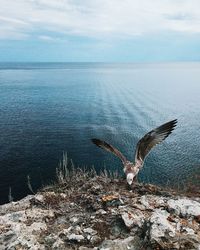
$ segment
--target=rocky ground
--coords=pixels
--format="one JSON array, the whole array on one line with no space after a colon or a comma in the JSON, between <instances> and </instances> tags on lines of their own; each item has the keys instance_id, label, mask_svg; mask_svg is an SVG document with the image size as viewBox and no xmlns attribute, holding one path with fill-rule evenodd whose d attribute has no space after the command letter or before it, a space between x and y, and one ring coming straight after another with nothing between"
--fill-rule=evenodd
<instances>
[{"instance_id":1,"label":"rocky ground","mask_svg":"<svg viewBox=\"0 0 200 250\"><path fill-rule=\"evenodd\" d=\"M200 198L196 197L184 197L151 185L136 184L130 189L123 179L111 179L105 175L97 176L88 175L80 172L80 173L67 178L60 183L44 189L35 195L30 195L19 201L10 203L0 206L0 249L16 250L19 249L55 249L53 250L72 249L86 250L93 249L105 250L146 249L200 249Z\"/></svg>"}]
</instances>

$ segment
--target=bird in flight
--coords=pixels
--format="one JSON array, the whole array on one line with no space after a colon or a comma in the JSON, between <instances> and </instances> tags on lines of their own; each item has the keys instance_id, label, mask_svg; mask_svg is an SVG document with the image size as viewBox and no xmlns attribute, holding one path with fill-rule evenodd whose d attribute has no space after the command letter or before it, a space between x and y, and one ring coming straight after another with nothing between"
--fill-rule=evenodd
<instances>
[{"instance_id":1,"label":"bird in flight","mask_svg":"<svg viewBox=\"0 0 200 250\"><path fill-rule=\"evenodd\" d=\"M116 156L122 161L123 165L123 170L126 175L126 179L129 185L131 185L132 184L134 179L136 179L138 173L142 167L144 163L146 157L154 146L155 146L163 141L171 134L175 127L177 123L177 119L175 119L164 124L152 130L143 136L138 142L136 148L135 154L135 158L134 162L130 162L120 151L111 145L104 141L97 139L91 139L92 142L99 147L106 150L107 151L112 153Z\"/></svg>"}]
</instances>

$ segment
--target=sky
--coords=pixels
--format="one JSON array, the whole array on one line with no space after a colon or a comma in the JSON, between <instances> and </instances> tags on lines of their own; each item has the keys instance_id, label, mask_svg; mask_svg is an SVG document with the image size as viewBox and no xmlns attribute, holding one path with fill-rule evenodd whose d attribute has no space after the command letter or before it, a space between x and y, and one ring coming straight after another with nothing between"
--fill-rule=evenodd
<instances>
[{"instance_id":1,"label":"sky","mask_svg":"<svg viewBox=\"0 0 200 250\"><path fill-rule=\"evenodd\" d=\"M200 0L0 0L0 62L16 62L35 62L39 61L43 62L158 62L181 61L200 61Z\"/></svg>"}]
</instances>

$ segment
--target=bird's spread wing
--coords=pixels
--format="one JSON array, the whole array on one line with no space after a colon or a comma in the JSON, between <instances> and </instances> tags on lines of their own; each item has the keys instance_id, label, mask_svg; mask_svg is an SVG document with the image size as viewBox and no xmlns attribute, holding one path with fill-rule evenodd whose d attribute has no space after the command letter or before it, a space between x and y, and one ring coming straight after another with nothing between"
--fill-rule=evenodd
<instances>
[{"instance_id":1,"label":"bird's spread wing","mask_svg":"<svg viewBox=\"0 0 200 250\"><path fill-rule=\"evenodd\" d=\"M99 147L106 150L107 151L111 152L112 153L121 159L122 162L125 163L127 161L125 157L121 152L111 145L107 143L104 141L102 141L98 139L91 139L92 142Z\"/></svg>"},{"instance_id":2,"label":"bird's spread wing","mask_svg":"<svg viewBox=\"0 0 200 250\"><path fill-rule=\"evenodd\" d=\"M135 156L135 162L139 161L142 162L143 162L145 158L148 154L152 148L164 140L171 134L175 127L177 122L177 120L175 119L160 126L154 129L148 133L141 139L139 141L137 144Z\"/></svg>"}]
</instances>

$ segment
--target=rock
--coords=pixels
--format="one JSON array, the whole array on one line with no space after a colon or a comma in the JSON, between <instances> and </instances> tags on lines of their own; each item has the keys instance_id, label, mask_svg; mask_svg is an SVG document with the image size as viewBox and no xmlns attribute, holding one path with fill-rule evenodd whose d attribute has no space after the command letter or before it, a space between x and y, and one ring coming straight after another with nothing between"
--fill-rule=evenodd
<instances>
[{"instance_id":1,"label":"rock","mask_svg":"<svg viewBox=\"0 0 200 250\"><path fill-rule=\"evenodd\" d=\"M147 238L149 238L151 245L152 248L158 249L162 248L163 249L198 249L199 246L200 248L200 235L198 236L192 228L190 228L189 222L187 222L188 224L181 224L184 222L180 219L178 223L172 222L168 219L170 215L167 211L159 209L156 209L152 214L151 218L150 219L149 229L147 229ZM193 223L190 224L193 226Z\"/></svg>"},{"instance_id":2,"label":"rock","mask_svg":"<svg viewBox=\"0 0 200 250\"><path fill-rule=\"evenodd\" d=\"M33 197L34 199L34 195L28 195L28 196L19 201L15 202L11 202L0 206L0 215L2 215L6 213L8 212L6 211L12 212L19 211L17 210L22 210L26 209L30 207L30 202Z\"/></svg>"},{"instance_id":3,"label":"rock","mask_svg":"<svg viewBox=\"0 0 200 250\"><path fill-rule=\"evenodd\" d=\"M77 249L82 250L87 250L96 249L101 250L156 249L200 249L200 199L181 198L172 194L165 195L164 193L159 191L151 185L147 187L141 184L135 184L134 190L130 192L125 184L123 180L105 180L106 177L87 178L84 180L77 181L77 178L73 178L73 185L70 180L63 185L48 190L56 192L45 192L29 196L17 202L14 202L0 206L0 250L38 249L69 250Z\"/></svg>"},{"instance_id":4,"label":"rock","mask_svg":"<svg viewBox=\"0 0 200 250\"><path fill-rule=\"evenodd\" d=\"M45 240L45 242L49 245L53 245L54 241L55 243L58 238L58 236L54 234L49 234L51 235L46 236L44 240Z\"/></svg>"},{"instance_id":5,"label":"rock","mask_svg":"<svg viewBox=\"0 0 200 250\"><path fill-rule=\"evenodd\" d=\"M55 250L67 249L65 247L65 245L64 241L59 238L57 238L56 242L52 245L52 249Z\"/></svg>"},{"instance_id":6,"label":"rock","mask_svg":"<svg viewBox=\"0 0 200 250\"><path fill-rule=\"evenodd\" d=\"M54 213L48 210L37 208L33 210L29 208L25 210L12 212L4 215L0 216L0 225L3 225L1 229L0 240L0 245L4 247L3 249L9 249L17 247L19 244L23 248L38 249L44 249L43 245L41 248L36 236L47 229L46 223L44 222L44 218L49 217L53 217ZM29 199L30 201L30 196Z\"/></svg>"},{"instance_id":7,"label":"rock","mask_svg":"<svg viewBox=\"0 0 200 250\"><path fill-rule=\"evenodd\" d=\"M68 196L64 193L60 193L60 196L64 199Z\"/></svg>"},{"instance_id":8,"label":"rock","mask_svg":"<svg viewBox=\"0 0 200 250\"><path fill-rule=\"evenodd\" d=\"M97 235L95 235L91 237L90 240L91 244L93 244L93 245L98 243L101 242L101 238Z\"/></svg>"},{"instance_id":9,"label":"rock","mask_svg":"<svg viewBox=\"0 0 200 250\"><path fill-rule=\"evenodd\" d=\"M83 229L83 232L87 234L93 235L97 234L97 231L91 228L85 228L87 229Z\"/></svg>"},{"instance_id":10,"label":"rock","mask_svg":"<svg viewBox=\"0 0 200 250\"><path fill-rule=\"evenodd\" d=\"M119 213L118 209L114 208L109 208L109 212L110 211L112 215L118 215ZM117 207L120 208L122 206Z\"/></svg>"},{"instance_id":11,"label":"rock","mask_svg":"<svg viewBox=\"0 0 200 250\"><path fill-rule=\"evenodd\" d=\"M77 249L80 250L100 250L96 247L92 248L94 247L91 248L83 246L81 246Z\"/></svg>"},{"instance_id":12,"label":"rock","mask_svg":"<svg viewBox=\"0 0 200 250\"><path fill-rule=\"evenodd\" d=\"M80 220L76 217L72 217L71 219L70 217L70 222L72 223L76 223Z\"/></svg>"},{"instance_id":13,"label":"rock","mask_svg":"<svg viewBox=\"0 0 200 250\"><path fill-rule=\"evenodd\" d=\"M102 209L98 209L100 210L96 211L96 214L100 214L103 215L108 213L104 210Z\"/></svg>"},{"instance_id":14,"label":"rock","mask_svg":"<svg viewBox=\"0 0 200 250\"><path fill-rule=\"evenodd\" d=\"M61 237L64 240L70 241L81 242L85 240L85 237L81 234L83 234L83 232L80 226L74 226L76 227L70 226L69 228L65 229L64 229L58 234L60 238Z\"/></svg>"},{"instance_id":15,"label":"rock","mask_svg":"<svg viewBox=\"0 0 200 250\"><path fill-rule=\"evenodd\" d=\"M73 226L68 227L70 228L64 229L60 232L59 231L59 236L64 236L64 237L66 236L68 240L72 240L72 237L77 235L79 236L80 235L84 238L82 235L82 232L83 234L81 227L79 226L74 226L76 227ZM78 239L80 237L77 237L77 238ZM74 240L76 240L75 238Z\"/></svg>"},{"instance_id":16,"label":"rock","mask_svg":"<svg viewBox=\"0 0 200 250\"><path fill-rule=\"evenodd\" d=\"M43 203L44 203L44 196L41 194L36 194L34 197L35 201L37 201Z\"/></svg>"},{"instance_id":17,"label":"rock","mask_svg":"<svg viewBox=\"0 0 200 250\"><path fill-rule=\"evenodd\" d=\"M164 206L165 206L165 200L167 199L161 196L149 195L144 195L139 199L141 200L139 200L141 204L146 208L144 209L150 209L152 210L159 207Z\"/></svg>"},{"instance_id":18,"label":"rock","mask_svg":"<svg viewBox=\"0 0 200 250\"><path fill-rule=\"evenodd\" d=\"M165 246L166 242L170 241L171 238L175 237L176 233L175 227L171 225L169 221L167 219L169 215L169 214L167 211L159 209L156 209L153 213L150 219L150 230L149 235L151 243L157 243L162 247L165 249L166 245Z\"/></svg>"},{"instance_id":19,"label":"rock","mask_svg":"<svg viewBox=\"0 0 200 250\"><path fill-rule=\"evenodd\" d=\"M99 246L99 250L128 250L126 249L133 250L137 250L141 249L139 247L141 243L138 237L131 237L131 236L125 239L107 240L106 240Z\"/></svg>"},{"instance_id":20,"label":"rock","mask_svg":"<svg viewBox=\"0 0 200 250\"><path fill-rule=\"evenodd\" d=\"M195 233L193 229L189 228L184 228L187 234L194 235Z\"/></svg>"},{"instance_id":21,"label":"rock","mask_svg":"<svg viewBox=\"0 0 200 250\"><path fill-rule=\"evenodd\" d=\"M178 238L179 240L179 241L174 243L174 246L177 246L172 249L177 249L177 250L181 249L188 250L199 250L200 248L200 243L199 238L195 235L190 235L188 238L188 235L182 235Z\"/></svg>"},{"instance_id":22,"label":"rock","mask_svg":"<svg viewBox=\"0 0 200 250\"><path fill-rule=\"evenodd\" d=\"M66 229L63 229L60 233L59 231L59 235L65 234L63 235L68 235L68 233L74 228L71 226Z\"/></svg>"},{"instance_id":23,"label":"rock","mask_svg":"<svg viewBox=\"0 0 200 250\"><path fill-rule=\"evenodd\" d=\"M143 213L138 210L133 210L135 211L123 211L121 214L121 216L125 224L129 229L133 227L134 226L142 227L142 226L144 222L144 218L145 218L143 214Z\"/></svg>"},{"instance_id":24,"label":"rock","mask_svg":"<svg viewBox=\"0 0 200 250\"><path fill-rule=\"evenodd\" d=\"M184 217L195 216L200 216L200 202L194 201L190 199L186 198L181 198L177 200L172 199L168 200L167 204L168 204L170 210L174 211L177 215L180 215Z\"/></svg>"},{"instance_id":25,"label":"rock","mask_svg":"<svg viewBox=\"0 0 200 250\"><path fill-rule=\"evenodd\" d=\"M93 185L91 188L92 191L98 192L103 190L103 186L100 184L98 185Z\"/></svg>"},{"instance_id":26,"label":"rock","mask_svg":"<svg viewBox=\"0 0 200 250\"><path fill-rule=\"evenodd\" d=\"M85 238L81 235L72 234L68 236L68 240L72 241L76 241L79 242L84 241Z\"/></svg>"}]
</instances>

